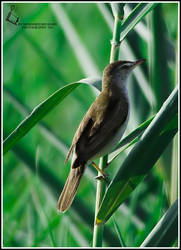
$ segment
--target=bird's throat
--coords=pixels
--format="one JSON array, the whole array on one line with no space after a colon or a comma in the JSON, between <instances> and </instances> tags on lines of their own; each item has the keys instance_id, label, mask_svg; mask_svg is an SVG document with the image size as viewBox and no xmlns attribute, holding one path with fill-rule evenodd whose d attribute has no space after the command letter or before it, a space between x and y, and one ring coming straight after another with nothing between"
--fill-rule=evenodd
<instances>
[{"instance_id":1,"label":"bird's throat","mask_svg":"<svg viewBox=\"0 0 181 250\"><path fill-rule=\"evenodd\" d=\"M104 91L114 95L126 94L127 97L127 81L126 79L122 80L121 78L110 78L106 77L108 78L103 79L102 87L102 91Z\"/></svg>"}]
</instances>

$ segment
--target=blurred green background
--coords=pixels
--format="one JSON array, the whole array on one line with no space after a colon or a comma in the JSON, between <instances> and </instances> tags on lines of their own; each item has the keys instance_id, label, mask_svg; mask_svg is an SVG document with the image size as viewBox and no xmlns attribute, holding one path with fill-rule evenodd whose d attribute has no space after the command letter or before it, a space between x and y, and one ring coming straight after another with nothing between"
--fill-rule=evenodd
<instances>
[{"instance_id":1,"label":"blurred green background","mask_svg":"<svg viewBox=\"0 0 181 250\"><path fill-rule=\"evenodd\" d=\"M4 156L3 169L3 245L7 247L42 247L91 246L96 189L96 182L93 177L97 175L93 168L88 168L82 181L74 205L66 214L59 214L56 209L58 197L68 174L70 163L64 165L65 155L81 119L98 93L91 87L83 84L77 88L59 105L43 119L41 124L36 126L10 151ZM35 107L60 87L87 77L100 76L105 66L109 63L112 34L113 18L110 5L103 3L15 3L14 15L19 17L19 23L56 23L52 28L38 29L27 28L23 29L21 25L15 25L5 20L10 10L11 3L3 3L3 133L5 139L16 127ZM131 76L128 82L128 87L131 99L131 114L126 135L158 111L177 83L177 65L178 3L161 3L150 13L131 31L123 42L120 49L120 59L131 60L142 58L146 58L146 64L137 69ZM178 146L177 136L147 177L130 196L128 200L121 206L115 214L115 218L127 246L139 246L146 236L177 197L177 171ZM118 245L118 239L113 218L107 222L103 246ZM128 153L130 149L121 154L107 170L111 178L115 175L116 171ZM125 18L134 7L133 2L125 5Z\"/></svg>"}]
</instances>

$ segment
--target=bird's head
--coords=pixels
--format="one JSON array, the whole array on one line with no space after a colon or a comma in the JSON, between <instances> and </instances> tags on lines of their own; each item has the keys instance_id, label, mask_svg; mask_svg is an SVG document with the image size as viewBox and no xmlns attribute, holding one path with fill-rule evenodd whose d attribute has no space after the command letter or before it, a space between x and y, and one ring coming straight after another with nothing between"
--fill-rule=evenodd
<instances>
[{"instance_id":1,"label":"bird's head","mask_svg":"<svg viewBox=\"0 0 181 250\"><path fill-rule=\"evenodd\" d=\"M136 61L124 61L122 60L114 62L110 64L104 69L103 76L103 86L105 83L105 88L106 86L107 85L117 85L117 87L121 87L125 86L126 81L129 74L135 67L145 62L145 59L140 59Z\"/></svg>"}]
</instances>

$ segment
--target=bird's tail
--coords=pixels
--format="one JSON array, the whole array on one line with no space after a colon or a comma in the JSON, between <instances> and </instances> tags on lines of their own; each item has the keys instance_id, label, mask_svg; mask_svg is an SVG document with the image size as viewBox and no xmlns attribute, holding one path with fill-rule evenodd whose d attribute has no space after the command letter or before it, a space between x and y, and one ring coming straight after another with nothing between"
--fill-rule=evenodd
<instances>
[{"instance_id":1,"label":"bird's tail","mask_svg":"<svg viewBox=\"0 0 181 250\"><path fill-rule=\"evenodd\" d=\"M81 165L75 168L71 168L70 172L63 189L61 194L60 195L58 202L58 209L60 212L64 212L69 208L72 203L76 193L82 176L84 171L85 165Z\"/></svg>"}]
</instances>

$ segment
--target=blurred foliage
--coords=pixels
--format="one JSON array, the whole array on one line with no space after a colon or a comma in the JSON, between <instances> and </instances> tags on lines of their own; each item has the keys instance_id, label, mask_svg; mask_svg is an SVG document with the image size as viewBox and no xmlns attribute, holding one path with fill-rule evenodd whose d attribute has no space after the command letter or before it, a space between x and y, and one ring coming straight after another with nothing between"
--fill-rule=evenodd
<instances>
[{"instance_id":1,"label":"blurred foliage","mask_svg":"<svg viewBox=\"0 0 181 250\"><path fill-rule=\"evenodd\" d=\"M22 29L22 25L16 26L4 20L10 11L11 3L3 3L3 84L26 107L31 110L58 89L63 86L89 76L86 72L86 67L93 76L97 71L100 77L102 71L109 62L112 34L110 23L114 21L109 3L66 3L58 4L71 25L71 34L67 21L62 25L57 18L51 3L13 3L15 6L14 15L19 16L19 23L57 23L52 29ZM70 164L64 165L65 154L48 139L46 133L42 133L39 126L36 126L17 144L18 148L8 152L3 159L3 243L4 247L62 247L91 246L93 225L91 220L95 205L96 183L93 178L96 174L92 168L87 169L77 194L77 200L79 209L72 208L65 214L59 214L56 209L58 196L58 190L53 190L55 177L60 185L64 183L69 170ZM177 72L178 50L177 46L178 34L178 3L160 3L155 9L145 17L125 39L120 50L120 59L132 60L143 57L147 59L147 63L142 67L141 71L156 97L156 105L151 105L136 78L136 73L130 77L128 84L131 101L131 115L127 131L125 136L143 122L151 117L169 95L177 83ZM116 224L119 228L126 246L131 247L140 245L169 207L170 195L177 191L177 187L169 190L165 186L174 187L170 181L176 178L166 176L167 171L172 172L173 164L176 160L178 143L174 143L169 150L166 160L170 163L165 167L165 160L158 161L150 173L115 214ZM92 88L83 84L77 88L59 105L46 116L42 121L63 144L68 147L71 143L72 138L81 119L90 105L94 101L96 94ZM7 137L25 117L24 113L14 104L5 91L3 97L3 137ZM169 78L165 83L160 77L163 72L157 71L157 75L153 76L157 54L153 54L151 60L150 53L154 40L154 46L163 46L168 53L159 55L160 59L164 58L164 66ZM115 244L119 247L119 241L116 233L114 220L110 219L106 225L103 246L112 246L108 236L115 237ZM130 149L128 149L116 158L107 171L112 179L115 175L118 167L122 163ZM73 31L77 35L80 49L79 53L81 58L81 51L85 50L91 60L87 61L84 57L80 60L71 42ZM153 27L157 14L161 21L163 36L160 37ZM42 165L47 171L48 175L53 176L52 182L45 182L39 173ZM125 7L125 18L135 5L128 3ZM88 212L82 219L82 215L85 207L79 204L85 204ZM164 99L157 93L160 86L165 86L161 89ZM143 35L143 28L151 37ZM130 58L130 47L134 57ZM177 167L174 175L177 175Z\"/></svg>"}]
</instances>

